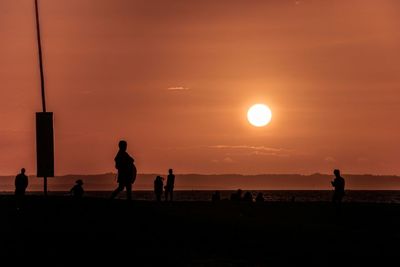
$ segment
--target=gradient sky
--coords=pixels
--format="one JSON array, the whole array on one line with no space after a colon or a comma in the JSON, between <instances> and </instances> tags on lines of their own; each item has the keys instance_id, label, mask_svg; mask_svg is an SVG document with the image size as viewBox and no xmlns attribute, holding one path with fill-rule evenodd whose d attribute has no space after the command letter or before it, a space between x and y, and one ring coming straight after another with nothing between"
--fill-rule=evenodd
<instances>
[{"instance_id":1,"label":"gradient sky","mask_svg":"<svg viewBox=\"0 0 400 267\"><path fill-rule=\"evenodd\" d=\"M400 1L302 1L282 0L270 1L204 0L200 1L174 0L40 0L44 61L46 79L48 110L55 113L56 174L77 173L98 173L115 171L113 160L119 138L127 139L129 145L128 150L135 158L139 172L164 172L171 166L179 173L328 173L333 168L340 168L347 173L400 174L400 165L398 161L400 122ZM41 111L39 74L35 33L33 0L0 0L0 174L14 174L23 166L31 173L35 173L35 112ZM247 123L246 112L249 106L259 102L268 104L274 113L271 124L263 128L252 127Z\"/></svg>"}]
</instances>

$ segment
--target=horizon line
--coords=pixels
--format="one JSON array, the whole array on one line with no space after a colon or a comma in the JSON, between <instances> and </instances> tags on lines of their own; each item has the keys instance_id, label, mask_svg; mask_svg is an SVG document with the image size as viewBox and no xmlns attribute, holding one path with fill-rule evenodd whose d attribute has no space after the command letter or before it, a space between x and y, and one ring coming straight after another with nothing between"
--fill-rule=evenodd
<instances>
[{"instance_id":1,"label":"horizon line","mask_svg":"<svg viewBox=\"0 0 400 267\"><path fill-rule=\"evenodd\" d=\"M316 172L308 174L298 173L264 173L254 174L232 173L175 173L175 175L190 175L213 176L222 176L226 175L247 176L251 176L274 175L297 175L302 176L325 175L334 175L330 173L322 173ZM75 173L55 175L54 177L47 177L51 178L67 176L88 176L111 175L117 175L117 172L106 172L102 173L98 173L82 174ZM399 177L400 174L387 174L357 173L342 173L345 177L346 175L355 176L395 176ZM139 173L136 175L162 175L162 173L154 172L148 172L144 173ZM18 173L14 174L0 174L0 177L4 177L13 176L17 175ZM28 174L26 175L41 178L36 176L36 174Z\"/></svg>"}]
</instances>

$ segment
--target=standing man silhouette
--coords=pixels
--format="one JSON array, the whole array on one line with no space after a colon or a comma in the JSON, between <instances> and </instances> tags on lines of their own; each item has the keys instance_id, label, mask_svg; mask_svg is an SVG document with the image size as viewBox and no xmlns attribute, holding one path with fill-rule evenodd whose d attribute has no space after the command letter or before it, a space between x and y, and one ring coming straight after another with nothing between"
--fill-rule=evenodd
<instances>
[{"instance_id":1,"label":"standing man silhouette","mask_svg":"<svg viewBox=\"0 0 400 267\"><path fill-rule=\"evenodd\" d=\"M340 205L345 194L345 180L342 176L341 178L340 170L336 169L334 171L335 178L331 183L334 188L334 193L332 198L332 202L340 206Z\"/></svg>"},{"instance_id":2,"label":"standing man silhouette","mask_svg":"<svg viewBox=\"0 0 400 267\"><path fill-rule=\"evenodd\" d=\"M126 188L127 197L128 201L132 199L132 185L136 178L137 170L134 164L134 159L126 152L127 148L127 142L122 139L119 143L119 150L115 158L115 167L118 171L117 177L118 187L114 191L111 196L112 200L122 191Z\"/></svg>"},{"instance_id":3,"label":"standing man silhouette","mask_svg":"<svg viewBox=\"0 0 400 267\"><path fill-rule=\"evenodd\" d=\"M16 204L18 211L23 205L23 200L25 195L26 189L28 186L28 178L25 174L25 168L22 168L20 173L15 177L15 190Z\"/></svg>"},{"instance_id":4,"label":"standing man silhouette","mask_svg":"<svg viewBox=\"0 0 400 267\"><path fill-rule=\"evenodd\" d=\"M21 168L21 173L16 176L15 181L15 196L20 197L24 197L26 190L26 189L28 186L28 178L25 174L25 168Z\"/></svg>"},{"instance_id":5,"label":"standing man silhouette","mask_svg":"<svg viewBox=\"0 0 400 267\"><path fill-rule=\"evenodd\" d=\"M168 196L170 197L170 201L173 201L173 193L175 180L175 176L172 169L169 169L169 175L168 175L166 184L165 189L165 200L168 201Z\"/></svg>"}]
</instances>

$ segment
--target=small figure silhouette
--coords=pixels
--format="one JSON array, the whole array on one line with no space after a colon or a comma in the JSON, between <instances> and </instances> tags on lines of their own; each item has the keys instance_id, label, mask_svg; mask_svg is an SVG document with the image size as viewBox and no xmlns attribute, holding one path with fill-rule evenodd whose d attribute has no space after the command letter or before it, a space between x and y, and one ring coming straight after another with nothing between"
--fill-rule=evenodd
<instances>
[{"instance_id":1,"label":"small figure silhouette","mask_svg":"<svg viewBox=\"0 0 400 267\"><path fill-rule=\"evenodd\" d=\"M134 164L134 160L127 152L127 142L122 139L119 143L119 150L115 158L115 167L118 171L117 178L118 186L111 195L111 199L113 199L122 191L126 188L127 199L130 200L132 199L132 185L136 178L137 170Z\"/></svg>"},{"instance_id":2,"label":"small figure silhouette","mask_svg":"<svg viewBox=\"0 0 400 267\"><path fill-rule=\"evenodd\" d=\"M163 183L164 178L158 175L154 181L154 191L156 198L157 202L160 202L163 193L164 181Z\"/></svg>"},{"instance_id":3,"label":"small figure silhouette","mask_svg":"<svg viewBox=\"0 0 400 267\"><path fill-rule=\"evenodd\" d=\"M216 191L212 194L212 202L219 202L221 199L220 193L218 190Z\"/></svg>"},{"instance_id":4,"label":"small figure silhouette","mask_svg":"<svg viewBox=\"0 0 400 267\"><path fill-rule=\"evenodd\" d=\"M251 193L252 192L246 192L243 198L243 201L246 202L253 202L253 197Z\"/></svg>"},{"instance_id":5,"label":"small figure silhouette","mask_svg":"<svg viewBox=\"0 0 400 267\"><path fill-rule=\"evenodd\" d=\"M334 171L335 178L331 183L334 188L334 193L332 198L332 202L338 205L340 205L345 194L345 181L343 177L341 177L340 170L336 169Z\"/></svg>"},{"instance_id":6,"label":"small figure silhouette","mask_svg":"<svg viewBox=\"0 0 400 267\"><path fill-rule=\"evenodd\" d=\"M25 168L22 168L20 173L15 177L15 192L16 204L16 208L19 210L23 205L25 193L28 186L28 176L25 175Z\"/></svg>"},{"instance_id":7,"label":"small figure silhouette","mask_svg":"<svg viewBox=\"0 0 400 267\"><path fill-rule=\"evenodd\" d=\"M241 201L242 199L242 190L240 189L238 189L237 192L231 194L231 198L230 196L231 201Z\"/></svg>"},{"instance_id":8,"label":"small figure silhouette","mask_svg":"<svg viewBox=\"0 0 400 267\"><path fill-rule=\"evenodd\" d=\"M169 173L168 175L166 184L165 189L165 200L168 201L168 195L171 202L172 200L173 202L173 195L175 179L175 175L173 173L173 169L169 169Z\"/></svg>"},{"instance_id":9,"label":"small figure silhouette","mask_svg":"<svg viewBox=\"0 0 400 267\"><path fill-rule=\"evenodd\" d=\"M23 197L25 195L26 189L28 186L28 176L25 175L25 168L22 168L20 173L15 177L15 195Z\"/></svg>"},{"instance_id":10,"label":"small figure silhouette","mask_svg":"<svg viewBox=\"0 0 400 267\"><path fill-rule=\"evenodd\" d=\"M70 192L72 197L76 199L81 199L83 196L84 195L83 182L81 179L79 179L75 182L77 183L71 188Z\"/></svg>"},{"instance_id":11,"label":"small figure silhouette","mask_svg":"<svg viewBox=\"0 0 400 267\"><path fill-rule=\"evenodd\" d=\"M265 201L264 196L262 192L259 192L256 197L256 199L255 199L257 203L261 203Z\"/></svg>"}]
</instances>

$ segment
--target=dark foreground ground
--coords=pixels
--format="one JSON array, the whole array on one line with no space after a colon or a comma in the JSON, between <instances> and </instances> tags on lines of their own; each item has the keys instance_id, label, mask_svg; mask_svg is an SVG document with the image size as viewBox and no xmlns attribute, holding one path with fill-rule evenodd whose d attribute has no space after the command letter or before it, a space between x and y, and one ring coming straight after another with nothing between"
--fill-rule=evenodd
<instances>
[{"instance_id":1,"label":"dark foreground ground","mask_svg":"<svg viewBox=\"0 0 400 267\"><path fill-rule=\"evenodd\" d=\"M341 216L337 216L333 207L328 203L267 203L260 205L245 203L222 202L217 205L205 202L182 202L168 203L140 202L135 201L129 204L122 200L111 201L104 199L85 199L80 203L61 197L51 197L46 200L40 197L31 196L27 199L23 210L16 212L14 200L11 196L2 196L0 200L0 266L22 265L27 266L221 266L400 266L400 205L392 204L366 204L348 203L344 204Z\"/></svg>"}]
</instances>

